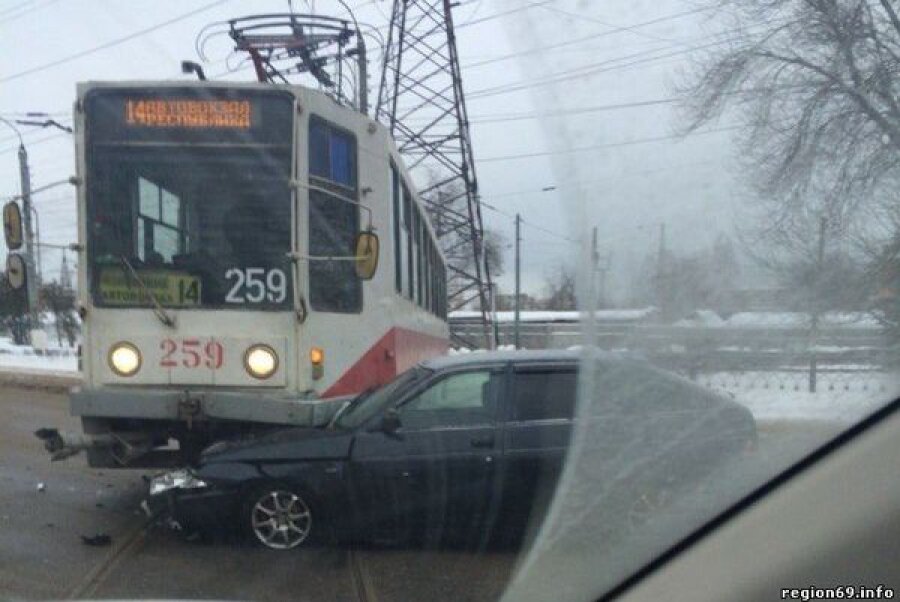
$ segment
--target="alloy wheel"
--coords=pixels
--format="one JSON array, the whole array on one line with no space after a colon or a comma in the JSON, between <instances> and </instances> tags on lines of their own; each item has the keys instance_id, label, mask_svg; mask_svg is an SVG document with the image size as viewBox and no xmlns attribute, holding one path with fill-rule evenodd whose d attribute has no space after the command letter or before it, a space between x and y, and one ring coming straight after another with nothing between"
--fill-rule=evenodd
<instances>
[{"instance_id":1,"label":"alloy wheel","mask_svg":"<svg viewBox=\"0 0 900 602\"><path fill-rule=\"evenodd\" d=\"M257 540L265 546L273 549L284 550L299 546L309 537L312 525L312 515L309 507L299 495L290 491L277 489L264 492L251 507L251 528Z\"/></svg>"}]
</instances>

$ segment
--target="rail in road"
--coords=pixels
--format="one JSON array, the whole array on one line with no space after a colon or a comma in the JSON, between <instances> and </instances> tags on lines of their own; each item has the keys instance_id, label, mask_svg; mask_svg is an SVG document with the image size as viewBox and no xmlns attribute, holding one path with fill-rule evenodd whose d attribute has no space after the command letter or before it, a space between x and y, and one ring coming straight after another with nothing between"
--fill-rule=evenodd
<instances>
[{"instance_id":1,"label":"rail in road","mask_svg":"<svg viewBox=\"0 0 900 602\"><path fill-rule=\"evenodd\" d=\"M127 562L139 566L145 563L141 557L142 552L146 551L148 540L152 526L152 522L145 522L133 528L108 552L106 556L91 569L64 597L69 600L86 600L107 597L110 592L122 588L122 581L120 573L134 573L133 567L129 572L125 570ZM342 563L347 567L347 575L354 600L361 602L378 602L378 596L361 554L353 548L338 552L346 556ZM279 557L277 552L266 552L271 562L282 562L289 559ZM170 574L166 579L170 581L179 577ZM257 595L256 599L265 599L265 595ZM223 598L228 594L222 593ZM208 596L210 592L203 592Z\"/></svg>"}]
</instances>

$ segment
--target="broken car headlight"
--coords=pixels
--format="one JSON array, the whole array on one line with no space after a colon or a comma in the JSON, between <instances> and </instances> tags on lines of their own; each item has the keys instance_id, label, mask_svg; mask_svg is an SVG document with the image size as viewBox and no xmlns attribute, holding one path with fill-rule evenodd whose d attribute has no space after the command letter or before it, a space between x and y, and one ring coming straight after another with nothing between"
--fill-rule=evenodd
<instances>
[{"instance_id":1,"label":"broken car headlight","mask_svg":"<svg viewBox=\"0 0 900 602\"><path fill-rule=\"evenodd\" d=\"M160 475L153 478L150 483L150 495L156 495L174 489L190 489L203 488L208 486L208 484L195 476L190 470L182 469Z\"/></svg>"}]
</instances>

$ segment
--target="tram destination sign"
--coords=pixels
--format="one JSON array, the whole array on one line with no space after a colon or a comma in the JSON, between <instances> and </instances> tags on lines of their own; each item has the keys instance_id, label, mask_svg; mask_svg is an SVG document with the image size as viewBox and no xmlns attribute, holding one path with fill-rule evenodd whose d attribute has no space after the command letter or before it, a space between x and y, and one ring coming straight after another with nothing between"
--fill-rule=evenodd
<instances>
[{"instance_id":1,"label":"tram destination sign","mask_svg":"<svg viewBox=\"0 0 900 602\"><path fill-rule=\"evenodd\" d=\"M156 86L119 88L105 87L93 88L85 94L86 134L89 145L104 144L154 143L175 144L256 144L290 146L292 142L294 98L286 91L236 87L206 87Z\"/></svg>"},{"instance_id":2,"label":"tram destination sign","mask_svg":"<svg viewBox=\"0 0 900 602\"><path fill-rule=\"evenodd\" d=\"M247 100L206 100L129 98L124 100L125 106L125 122L127 126L163 127L234 128L249 129L251 124L251 103Z\"/></svg>"}]
</instances>

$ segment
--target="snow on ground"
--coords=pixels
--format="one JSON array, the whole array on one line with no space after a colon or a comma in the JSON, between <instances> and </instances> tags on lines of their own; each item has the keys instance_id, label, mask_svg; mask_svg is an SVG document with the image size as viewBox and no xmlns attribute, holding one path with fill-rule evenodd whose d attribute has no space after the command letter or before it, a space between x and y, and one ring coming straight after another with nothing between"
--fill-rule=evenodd
<instances>
[{"instance_id":1,"label":"snow on ground","mask_svg":"<svg viewBox=\"0 0 900 602\"><path fill-rule=\"evenodd\" d=\"M77 372L77 357L73 356L47 356L25 355L0 354L0 370L4 370L20 368L44 370L52 372Z\"/></svg>"},{"instance_id":2,"label":"snow on ground","mask_svg":"<svg viewBox=\"0 0 900 602\"><path fill-rule=\"evenodd\" d=\"M757 420L817 420L844 423L857 421L900 395L900 375L881 372L851 372L822 375L816 393L809 393L806 378L798 378L797 373L755 372L751 373L719 373L702 375L697 380L697 384L727 394L751 410Z\"/></svg>"},{"instance_id":3,"label":"snow on ground","mask_svg":"<svg viewBox=\"0 0 900 602\"><path fill-rule=\"evenodd\" d=\"M721 325L733 327L772 328L810 328L811 314L800 312L740 312L733 315ZM878 329L883 326L870 314L863 312L826 312L821 315L819 321L820 327L834 327L867 328Z\"/></svg>"},{"instance_id":4,"label":"snow on ground","mask_svg":"<svg viewBox=\"0 0 900 602\"><path fill-rule=\"evenodd\" d=\"M647 319L657 312L652 306L647 308L630 309L598 310L595 314L596 321L607 322L629 322ZM520 322L580 322L583 314L577 311L540 311L529 310L520 312ZM481 319L481 312L460 310L449 313L450 320ZM515 318L515 311L499 311L495 313L497 322L513 322Z\"/></svg>"},{"instance_id":5,"label":"snow on ground","mask_svg":"<svg viewBox=\"0 0 900 602\"><path fill-rule=\"evenodd\" d=\"M37 354L34 349L29 346L22 346L14 345L8 337L0 337L0 369L13 369L17 368L42 369L49 371L77 371L77 361L76 350L65 346L61 347L54 344L48 345L48 354Z\"/></svg>"}]
</instances>

